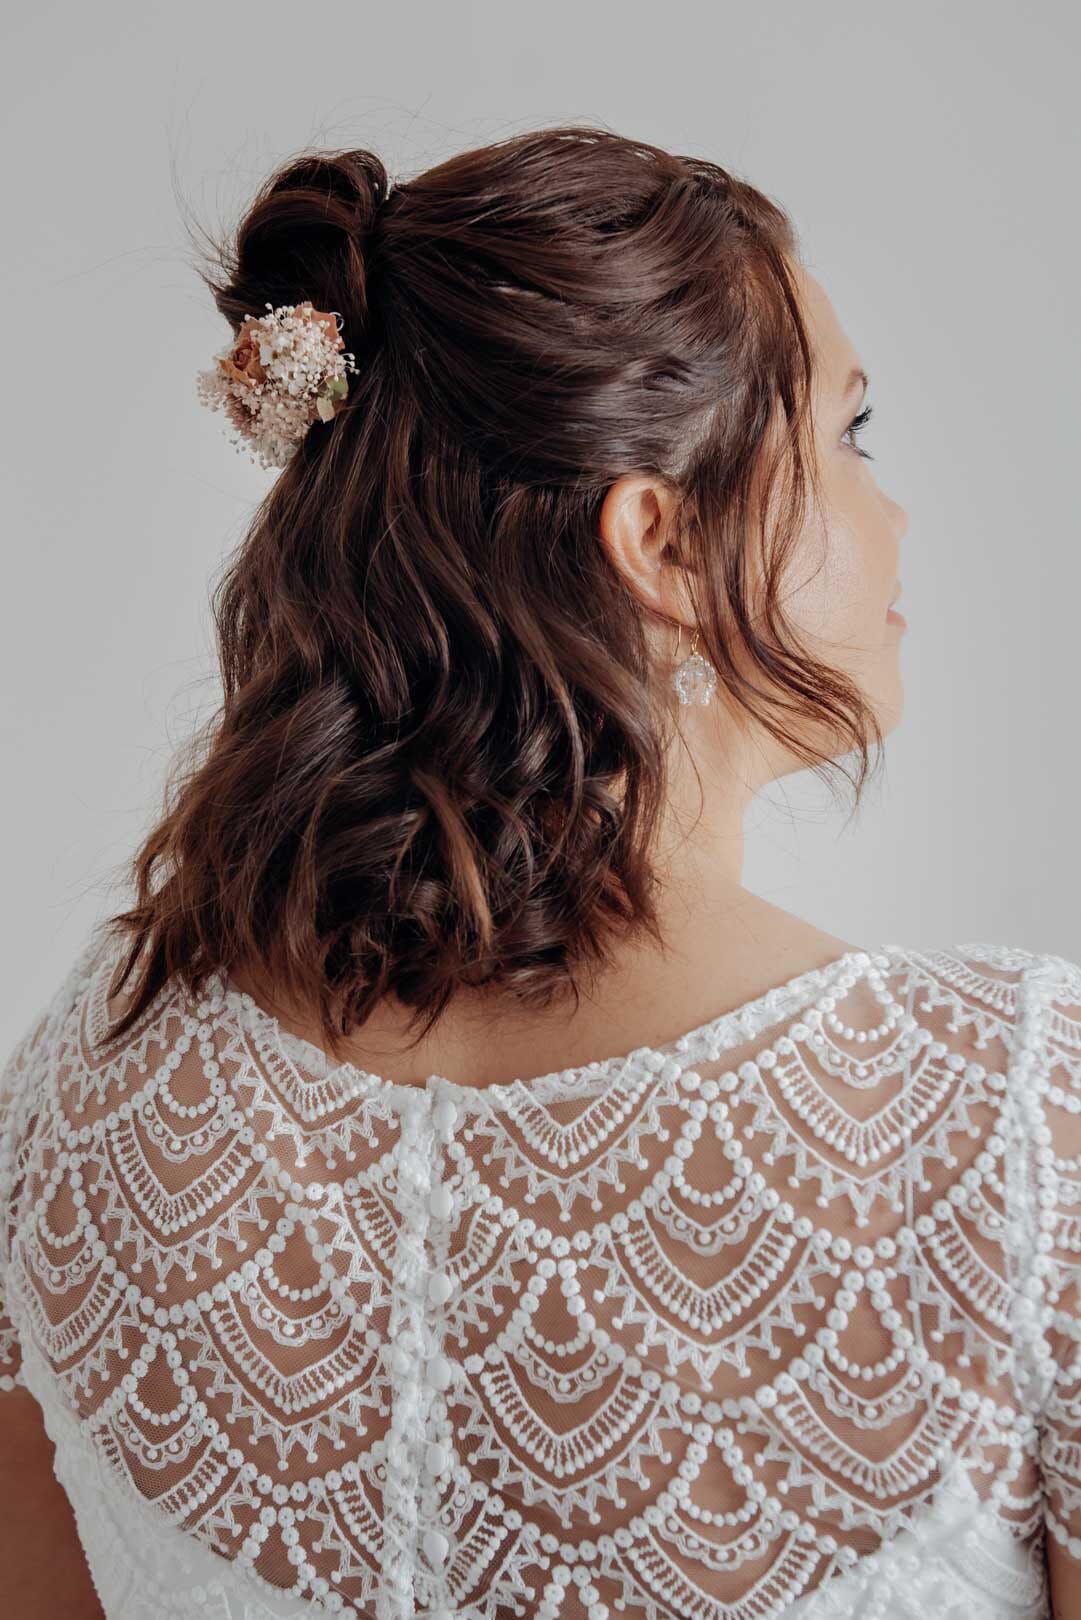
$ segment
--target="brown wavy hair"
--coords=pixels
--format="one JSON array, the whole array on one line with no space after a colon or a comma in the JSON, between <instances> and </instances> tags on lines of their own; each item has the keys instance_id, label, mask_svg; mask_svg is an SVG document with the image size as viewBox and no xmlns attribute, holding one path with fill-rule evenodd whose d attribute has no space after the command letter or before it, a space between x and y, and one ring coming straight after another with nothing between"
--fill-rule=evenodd
<instances>
[{"instance_id":1,"label":"brown wavy hair","mask_svg":"<svg viewBox=\"0 0 1081 1620\"><path fill-rule=\"evenodd\" d=\"M163 814L131 862L136 903L106 920L128 943L116 985L135 975L130 1001L109 1036L127 1031L174 973L197 993L210 973L243 964L314 1011L332 1052L391 993L430 1031L456 988L490 986L535 1009L578 989L579 974L608 962L615 938L644 930L660 943L653 858L676 698L649 660L644 613L597 538L604 494L623 473L648 471L676 496L678 551L721 697L821 775L854 749L856 802L868 777L868 740L883 741L871 706L847 675L812 660L782 617L776 590L815 471L808 429L812 358L792 275L795 229L777 204L718 165L588 126L531 131L465 152L395 186L371 150L306 151L279 167L198 272L235 334L247 314L302 299L337 313L358 366L344 409L329 423L315 423L263 499L212 596L224 701L170 773ZM752 601L748 546L756 513L764 542L763 601ZM837 741L828 756L806 741L808 723ZM767 537L763 513L781 486L780 520Z\"/></svg>"}]
</instances>

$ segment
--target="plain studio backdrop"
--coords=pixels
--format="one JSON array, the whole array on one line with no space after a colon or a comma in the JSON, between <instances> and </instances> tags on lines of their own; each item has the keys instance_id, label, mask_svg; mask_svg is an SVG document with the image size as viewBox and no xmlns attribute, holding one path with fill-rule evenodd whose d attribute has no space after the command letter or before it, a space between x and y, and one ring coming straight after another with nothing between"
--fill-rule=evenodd
<instances>
[{"instance_id":1,"label":"plain studio backdrop","mask_svg":"<svg viewBox=\"0 0 1081 1620\"><path fill-rule=\"evenodd\" d=\"M3 586L3 1049L14 1043L96 919L127 902L122 866L158 812L171 753L219 701L208 592L270 478L228 443L221 418L197 403L194 378L230 336L188 263L185 210L212 229L231 222L275 163L307 145L371 145L402 178L458 150L551 122L584 121L716 161L754 182L793 214L807 264L824 284L870 373L875 417L866 437L879 481L910 513L901 559L905 717L887 741L885 768L854 821L809 772L772 785L747 817L747 884L774 902L853 942L928 947L986 939L1081 958L1079 883L1081 583L1077 480L1079 435L1078 198L1081 12L1071 4L777 4L503 3L75 5L10 8L2 33L4 191Z\"/></svg>"}]
</instances>

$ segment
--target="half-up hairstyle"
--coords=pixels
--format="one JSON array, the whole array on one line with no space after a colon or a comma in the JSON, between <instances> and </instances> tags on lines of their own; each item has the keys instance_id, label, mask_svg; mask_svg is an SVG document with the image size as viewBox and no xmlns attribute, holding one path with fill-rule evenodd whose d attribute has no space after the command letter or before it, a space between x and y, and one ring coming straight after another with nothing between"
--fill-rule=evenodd
<instances>
[{"instance_id":1,"label":"half-up hairstyle","mask_svg":"<svg viewBox=\"0 0 1081 1620\"><path fill-rule=\"evenodd\" d=\"M376 154L355 149L296 156L268 179L202 279L233 330L267 305L305 300L337 313L358 368L338 416L313 425L264 498L213 595L224 701L166 787L166 810L133 860L135 904L107 920L129 943L118 984L135 974L132 997L110 1036L127 1031L173 973L197 994L209 974L242 965L318 1014L331 1051L389 994L413 1009L423 1038L458 987L499 988L529 1008L545 1007L608 959L615 937L642 930L660 942L653 860L676 697L649 659L644 613L598 540L598 517L609 486L628 471L657 476L676 497L678 548L720 697L820 774L854 749L857 800L868 774L868 740L882 741L872 709L847 675L812 660L783 621L776 590L814 472L807 428L813 361L792 278L793 227L773 201L716 165L590 127L557 127L518 135L462 154L394 187ZM778 526L763 550L763 600L750 600L749 534L775 483L784 485ZM805 741L808 724L835 742L820 754Z\"/></svg>"}]
</instances>

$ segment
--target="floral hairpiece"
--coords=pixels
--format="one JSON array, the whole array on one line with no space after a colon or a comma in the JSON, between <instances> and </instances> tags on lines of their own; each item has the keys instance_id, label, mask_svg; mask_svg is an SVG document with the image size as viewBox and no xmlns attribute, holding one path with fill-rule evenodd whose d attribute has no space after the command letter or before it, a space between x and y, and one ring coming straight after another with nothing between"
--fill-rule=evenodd
<instances>
[{"instance_id":1,"label":"floral hairpiece","mask_svg":"<svg viewBox=\"0 0 1081 1620\"><path fill-rule=\"evenodd\" d=\"M329 422L341 407L348 392L347 372L357 372L354 354L344 351L337 313L316 311L310 302L274 306L267 301L268 315L246 317L233 342L216 358L216 367L197 374L197 391L200 401L212 409L223 408L235 431L232 441L264 467L284 467L314 421Z\"/></svg>"}]
</instances>

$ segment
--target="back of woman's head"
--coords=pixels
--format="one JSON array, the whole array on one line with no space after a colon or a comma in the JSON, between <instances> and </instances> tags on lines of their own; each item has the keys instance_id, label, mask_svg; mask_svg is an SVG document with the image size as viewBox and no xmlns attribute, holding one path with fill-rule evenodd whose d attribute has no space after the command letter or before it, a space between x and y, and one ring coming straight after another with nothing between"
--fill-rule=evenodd
<instances>
[{"instance_id":1,"label":"back of woman's head","mask_svg":"<svg viewBox=\"0 0 1081 1620\"><path fill-rule=\"evenodd\" d=\"M774 587L803 497L811 355L792 280L793 230L778 206L719 167L597 129L569 127L530 132L462 154L396 187L371 151L304 154L273 173L203 278L235 333L246 316L289 301L336 313L357 369L338 415L311 427L261 503L214 596L224 701L170 785L168 807L134 860L135 904L110 921L131 936L125 978L140 964L121 1034L174 972L198 990L208 974L243 962L320 1014L328 1044L359 1026L383 995L394 995L430 1027L457 988L489 986L539 1008L604 960L617 934L657 930L655 856L676 698L650 657L644 610L597 538L605 492L628 471L658 478L676 501L676 558L693 593L701 639L727 701L817 771L849 747L863 760L874 722L859 691L826 667L786 657ZM766 603L749 601L748 524L782 473L786 503L765 574ZM803 740L822 723L838 743L828 756Z\"/></svg>"}]
</instances>

